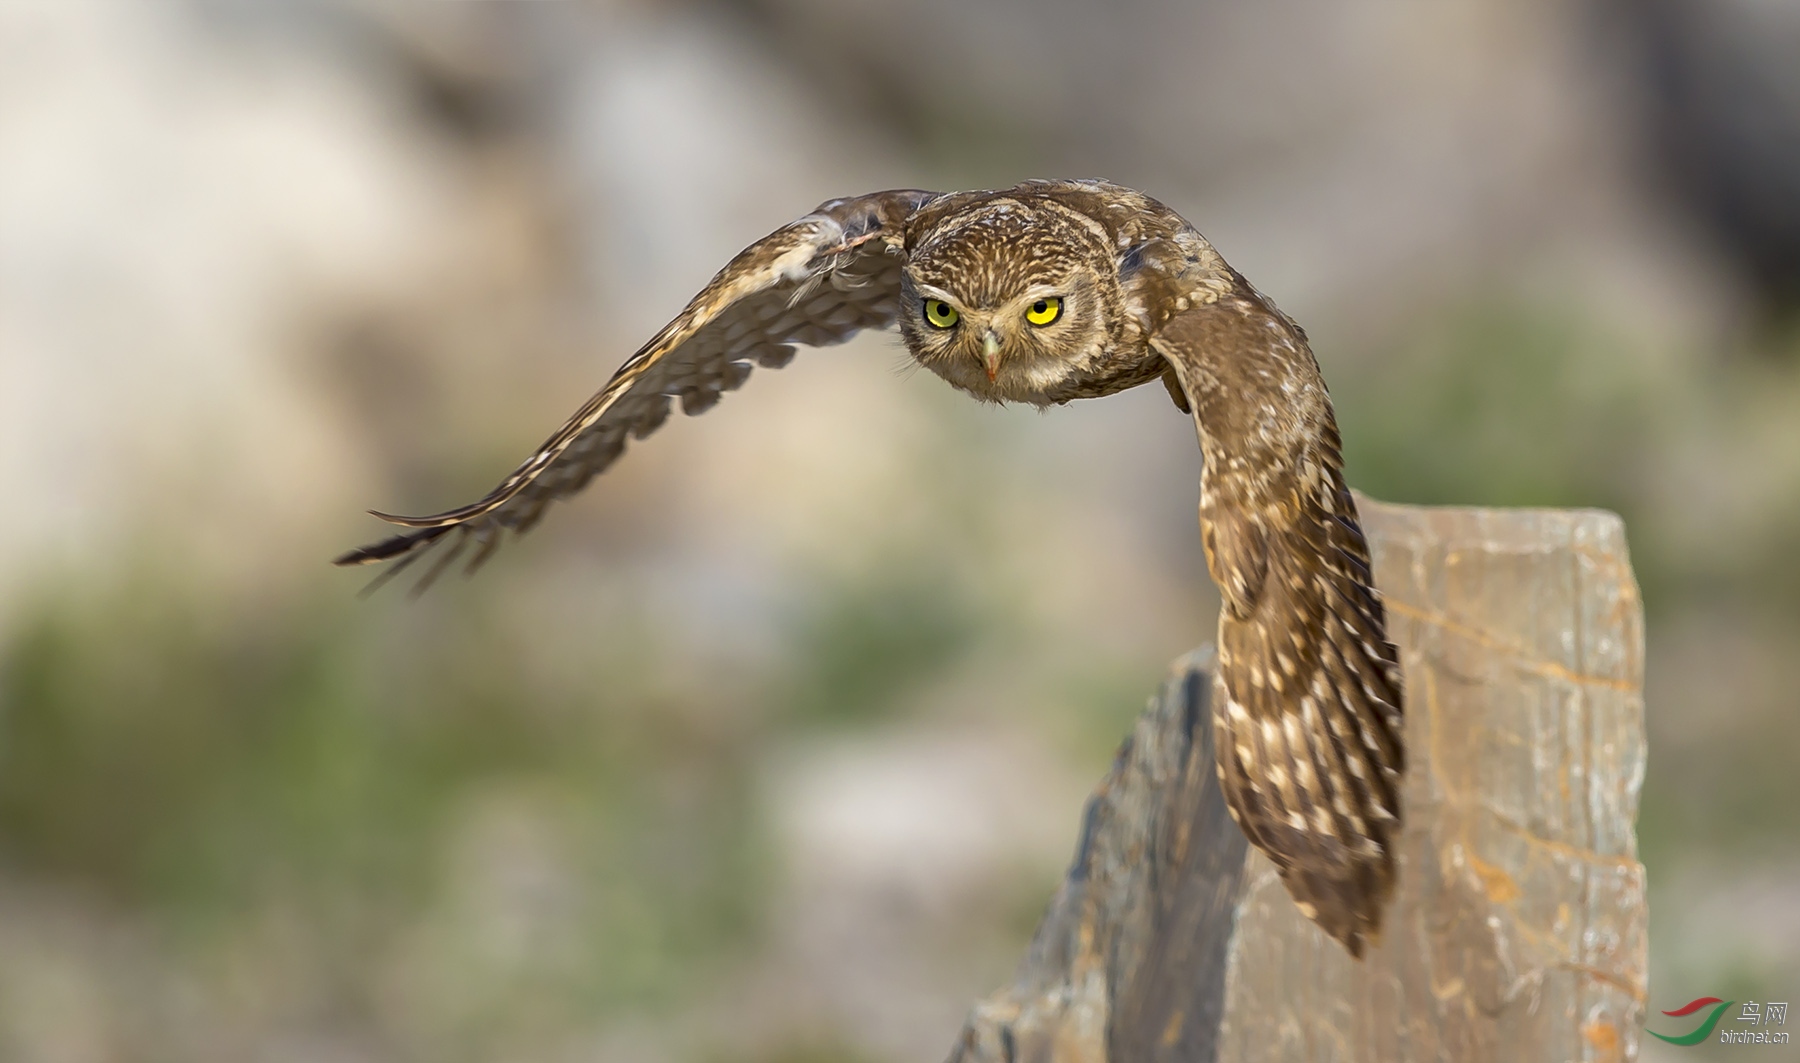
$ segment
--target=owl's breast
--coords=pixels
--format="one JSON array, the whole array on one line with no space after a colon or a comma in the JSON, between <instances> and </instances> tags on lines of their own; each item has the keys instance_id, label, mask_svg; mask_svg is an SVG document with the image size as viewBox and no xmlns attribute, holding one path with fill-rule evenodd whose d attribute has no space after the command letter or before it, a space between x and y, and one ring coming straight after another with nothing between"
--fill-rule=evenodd
<instances>
[{"instance_id":1,"label":"owl's breast","mask_svg":"<svg viewBox=\"0 0 1800 1063\"><path fill-rule=\"evenodd\" d=\"M1052 402L1061 403L1080 398L1102 397L1161 379L1165 364L1161 356L1149 347L1141 333L1128 333L1110 344L1092 363L1069 374L1060 381L1049 397Z\"/></svg>"}]
</instances>

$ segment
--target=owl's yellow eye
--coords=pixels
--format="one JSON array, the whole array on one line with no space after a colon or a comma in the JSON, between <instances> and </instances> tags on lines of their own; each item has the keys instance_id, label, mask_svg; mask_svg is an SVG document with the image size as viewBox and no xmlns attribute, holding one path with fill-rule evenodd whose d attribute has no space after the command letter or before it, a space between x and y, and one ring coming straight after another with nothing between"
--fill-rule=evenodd
<instances>
[{"instance_id":1,"label":"owl's yellow eye","mask_svg":"<svg viewBox=\"0 0 1800 1063\"><path fill-rule=\"evenodd\" d=\"M1058 320L1063 310L1063 300L1059 297L1048 297L1038 300L1027 309L1025 316L1027 321L1034 326L1046 326Z\"/></svg>"},{"instance_id":2,"label":"owl's yellow eye","mask_svg":"<svg viewBox=\"0 0 1800 1063\"><path fill-rule=\"evenodd\" d=\"M942 329L948 329L956 325L960 316L958 311L945 301L936 299L927 299L924 304L924 315L927 322L934 327Z\"/></svg>"}]
</instances>

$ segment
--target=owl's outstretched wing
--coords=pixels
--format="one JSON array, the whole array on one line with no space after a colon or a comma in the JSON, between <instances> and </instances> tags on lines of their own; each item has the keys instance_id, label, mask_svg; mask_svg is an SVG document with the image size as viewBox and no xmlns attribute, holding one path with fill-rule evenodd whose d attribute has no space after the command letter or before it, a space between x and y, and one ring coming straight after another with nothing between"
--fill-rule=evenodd
<instances>
[{"instance_id":1,"label":"owl's outstretched wing","mask_svg":"<svg viewBox=\"0 0 1800 1063\"><path fill-rule=\"evenodd\" d=\"M1222 595L1214 714L1219 773L1228 805L1251 842L1272 859L1300 910L1357 956L1379 935L1383 907L1393 888L1404 762L1401 677L1396 648L1390 643L1353 497L1342 479L1339 435L1325 386L1301 331L1240 280L1236 291L1171 316L1151 341L1173 369L1193 411L1205 459L1199 517L1207 562Z\"/></svg>"},{"instance_id":2,"label":"owl's outstretched wing","mask_svg":"<svg viewBox=\"0 0 1800 1063\"><path fill-rule=\"evenodd\" d=\"M399 560L389 576L448 539L452 545L422 582L428 583L472 543L471 570L488 558L507 530L520 534L537 522L550 502L577 493L621 454L629 437L642 439L665 422L673 398L692 416L712 407L723 392L738 388L756 365L777 369L791 360L795 343L818 346L840 343L861 329L888 327L897 314L902 260L898 253L904 220L939 194L915 190L897 190L833 201L751 245L720 270L687 307L619 368L613 377L532 455L486 496L466 506L426 517L376 516L412 530L345 553L333 563L347 565Z\"/></svg>"}]
</instances>

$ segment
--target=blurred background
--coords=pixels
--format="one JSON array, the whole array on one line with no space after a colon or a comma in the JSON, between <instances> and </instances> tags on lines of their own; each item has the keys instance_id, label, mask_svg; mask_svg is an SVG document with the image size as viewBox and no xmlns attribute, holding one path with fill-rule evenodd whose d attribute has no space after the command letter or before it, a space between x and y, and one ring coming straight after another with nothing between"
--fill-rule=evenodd
<instances>
[{"instance_id":1,"label":"blurred background","mask_svg":"<svg viewBox=\"0 0 1800 1063\"><path fill-rule=\"evenodd\" d=\"M1145 189L1191 218L1235 265L1307 327L1338 403L1352 483L1394 502L1610 507L1624 513L1648 611L1650 760L1639 833L1652 889L1652 1005L1800 996L1800 37L1800 4L1780 0L1208 2L1024 0L597 0L587 3L397 5L365 0L0 5L0 1061L97 1061L889 1061L941 1059L973 998L1005 980L1070 853L1081 801L1171 658L1210 637L1216 609L1194 527L1199 463L1191 428L1158 388L1047 413L981 408L916 372L887 335L801 356L699 419L670 426L472 580L447 579L418 602L325 561L384 532L362 509L432 512L485 492L739 248L826 198L886 187L991 188L1034 176L1100 176Z\"/></svg>"}]
</instances>

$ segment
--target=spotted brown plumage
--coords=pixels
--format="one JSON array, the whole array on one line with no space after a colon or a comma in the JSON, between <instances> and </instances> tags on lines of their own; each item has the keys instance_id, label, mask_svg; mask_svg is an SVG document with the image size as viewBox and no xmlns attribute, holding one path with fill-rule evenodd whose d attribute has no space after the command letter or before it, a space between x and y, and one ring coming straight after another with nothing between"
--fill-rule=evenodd
<instances>
[{"instance_id":1,"label":"spotted brown plumage","mask_svg":"<svg viewBox=\"0 0 1800 1063\"><path fill-rule=\"evenodd\" d=\"M787 364L795 345L835 345L862 329L896 325L917 362L977 400L1051 406L1158 381L1196 424L1204 459L1199 522L1209 570L1222 591L1215 717L1219 769L1229 806L1250 840L1273 860L1299 907L1357 957L1377 934L1393 881L1403 755L1401 677L1352 498L1342 476L1339 439L1326 389L1302 331L1242 279L1185 219L1143 194L1102 181L1034 181L1006 190L941 194L907 189L831 201L742 251L524 463L480 501L429 517L378 516L409 530L338 557L339 565L395 561L388 575L445 546L424 584L473 545L470 569L487 559L508 531L523 533L553 501L577 493L636 439L663 425L674 399L691 415L709 408L753 371Z\"/></svg>"},{"instance_id":2,"label":"spotted brown plumage","mask_svg":"<svg viewBox=\"0 0 1800 1063\"><path fill-rule=\"evenodd\" d=\"M1175 315L1151 342L1172 364L1193 407L1204 459L1200 519L1207 563L1222 596L1214 709L1219 772L1230 810L1249 838L1275 862L1298 907L1356 956L1379 933L1382 902L1392 891L1403 763L1401 678L1353 499L1342 477L1339 439L1326 389L1301 331L1240 280L1231 295Z\"/></svg>"}]
</instances>

